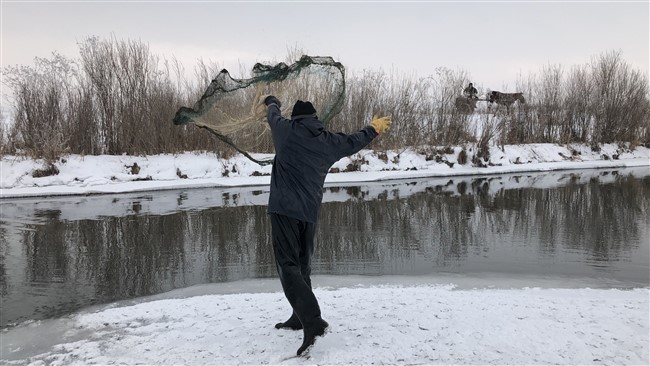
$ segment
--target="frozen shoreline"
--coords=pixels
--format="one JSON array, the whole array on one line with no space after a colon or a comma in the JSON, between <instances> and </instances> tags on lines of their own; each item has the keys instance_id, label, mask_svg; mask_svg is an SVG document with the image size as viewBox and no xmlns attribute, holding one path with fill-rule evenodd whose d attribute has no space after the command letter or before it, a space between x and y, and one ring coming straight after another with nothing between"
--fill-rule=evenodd
<instances>
[{"instance_id":1,"label":"frozen shoreline","mask_svg":"<svg viewBox=\"0 0 650 366\"><path fill-rule=\"evenodd\" d=\"M68 156L57 162L59 174L40 178L32 178L32 172L43 167L43 162L8 156L0 159L0 198L103 194L196 188L253 186L269 186L271 166L259 166L240 155L225 160L208 153L185 153L173 155L161 155L144 157L132 156ZM458 147L448 153L440 152L435 155L428 155L408 150L400 153L388 152L384 158L369 150L365 150L349 158L342 159L332 167L339 173L329 173L326 179L326 186L351 183L432 177L443 177L487 175L547 171L636 167L650 166L650 149L643 147L627 150L613 144L603 145L599 152L593 152L589 147L582 145L568 146L549 144L532 144L528 145L508 145L501 149L495 146L490 149L490 158L485 167L475 167L470 163L460 164L457 157L462 149ZM346 172L350 165L357 165L356 171ZM468 162L473 158L471 150L468 154ZM134 164L138 165L137 174L133 169Z\"/></svg>"},{"instance_id":2,"label":"frozen shoreline","mask_svg":"<svg viewBox=\"0 0 650 366\"><path fill-rule=\"evenodd\" d=\"M73 364L176 364L197 365L220 364L555 364L648 364L648 301L650 290L528 288L510 289L460 289L452 285L419 283L414 285L393 284L334 288L318 287L314 290L320 301L324 317L332 324L329 333L318 341L307 358L293 357L302 339L301 332L274 329L272 325L288 316L290 309L281 292L268 292L221 294L196 294L190 297L158 299L136 304L109 305L58 320L60 329L47 328L48 321L26 324L3 333L3 360L10 365ZM46 347L30 349L30 343L49 342Z\"/></svg>"}]
</instances>

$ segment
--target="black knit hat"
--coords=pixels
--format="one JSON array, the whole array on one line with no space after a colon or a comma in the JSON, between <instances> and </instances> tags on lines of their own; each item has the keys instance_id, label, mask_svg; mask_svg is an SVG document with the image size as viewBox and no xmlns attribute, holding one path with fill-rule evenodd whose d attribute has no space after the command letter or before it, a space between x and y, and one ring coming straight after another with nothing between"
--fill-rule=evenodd
<instances>
[{"instance_id":1,"label":"black knit hat","mask_svg":"<svg viewBox=\"0 0 650 366\"><path fill-rule=\"evenodd\" d=\"M291 115L291 117L297 116L306 115L316 114L316 111L314 107L311 102L307 101L308 102L304 102L300 100L298 100L293 107Z\"/></svg>"}]
</instances>

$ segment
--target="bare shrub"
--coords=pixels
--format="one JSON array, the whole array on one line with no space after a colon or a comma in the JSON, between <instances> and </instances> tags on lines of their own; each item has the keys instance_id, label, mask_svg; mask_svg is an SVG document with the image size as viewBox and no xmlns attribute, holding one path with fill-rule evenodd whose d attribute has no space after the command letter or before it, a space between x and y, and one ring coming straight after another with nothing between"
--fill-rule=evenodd
<instances>
[{"instance_id":1,"label":"bare shrub","mask_svg":"<svg viewBox=\"0 0 650 366\"><path fill-rule=\"evenodd\" d=\"M374 114L385 114L381 108L383 101L379 99L388 97L383 91L387 88L387 78L384 72L380 71L364 71L360 77L350 77L347 82L346 97L345 104L341 113L332 119L328 127L329 130L348 132L362 127L369 124ZM400 121L395 121L394 125L400 124Z\"/></svg>"},{"instance_id":2,"label":"bare shrub","mask_svg":"<svg viewBox=\"0 0 650 366\"><path fill-rule=\"evenodd\" d=\"M454 101L466 80L465 72L439 68L435 77L422 78L379 71L364 71L361 76L348 78L346 103L342 112L330 122L328 129L336 131L351 132L368 124L374 115L390 115L393 120L390 132L372 144L374 149L403 149L407 147L423 147L437 145L455 145L473 138L469 130L469 116L458 112L454 105Z\"/></svg>"},{"instance_id":3,"label":"bare shrub","mask_svg":"<svg viewBox=\"0 0 650 366\"><path fill-rule=\"evenodd\" d=\"M585 66L576 66L571 69L564 87L567 91L564 107L564 120L561 126L560 137L560 142L564 143L577 142L584 143L588 141L591 121L591 117L589 109L592 85L589 75L589 69Z\"/></svg>"},{"instance_id":4,"label":"bare shrub","mask_svg":"<svg viewBox=\"0 0 650 366\"><path fill-rule=\"evenodd\" d=\"M151 54L147 45L139 41L119 41L114 38L103 40L96 38L89 38L80 44L80 53L84 70L90 81L94 92L94 100L99 107L96 119L102 132L101 139L104 143L106 154L120 154L125 152L131 154L141 154L156 151L152 146L159 134L151 134L152 130L158 132L163 127L156 118L158 114L152 107L165 110L167 115L171 115L175 106L179 101L166 95L170 84L168 70L159 70L157 57ZM161 99L167 102L161 104Z\"/></svg>"},{"instance_id":5,"label":"bare shrub","mask_svg":"<svg viewBox=\"0 0 650 366\"><path fill-rule=\"evenodd\" d=\"M648 99L648 80L640 71L634 70L622 60L619 52L609 52L595 58L591 64L572 67L566 76L560 65L546 66L539 75L531 74L526 78L518 80L517 90L523 91L528 103L519 106L516 110L503 116L499 128L499 139L502 144L544 142L562 143L589 142L593 146L603 143L625 141L633 143L642 143L648 140L648 118L650 103Z\"/></svg>"},{"instance_id":6,"label":"bare shrub","mask_svg":"<svg viewBox=\"0 0 650 366\"><path fill-rule=\"evenodd\" d=\"M527 101L525 104L517 103L508 109L498 108L495 114L499 117L499 121L497 129L497 140L500 145L510 144L525 143L536 141L539 134L539 124L534 111L538 99L535 90L535 86L537 82L535 74L529 74L526 79L520 74L516 84L516 90L520 91L524 94Z\"/></svg>"},{"instance_id":7,"label":"bare shrub","mask_svg":"<svg viewBox=\"0 0 650 366\"><path fill-rule=\"evenodd\" d=\"M463 142L472 141L473 137L469 130L469 115L459 112L455 106L455 100L463 86L468 80L467 73L462 70L458 70L454 71L450 69L441 67L436 69L436 75L432 80L431 90L433 119L432 129L430 135L432 145L457 145Z\"/></svg>"},{"instance_id":8,"label":"bare shrub","mask_svg":"<svg viewBox=\"0 0 650 366\"><path fill-rule=\"evenodd\" d=\"M402 150L410 147L427 152L437 146L455 146L475 142L479 151L476 155L486 159L489 145L546 142L561 143L588 142L593 146L608 142L629 142L635 144L650 144L650 106L647 77L624 62L619 52L610 52L595 58L588 64L567 69L557 65L545 66L539 74L519 76L515 91L524 93L527 103L505 108L489 108L484 115L483 129L473 131L469 124L477 115L461 114L453 104L468 80L468 72L439 67L432 76L423 78L391 71L365 71L358 75L348 75L345 104L341 113L329 122L327 128L332 131L353 132L369 124L374 115L390 115L393 119L392 130L370 145L375 150ZM53 162L63 154L151 154L190 151L210 151L226 159L237 152L196 125L174 126L171 121L179 106L193 104L220 69L218 63L201 61L195 69L195 80L187 80L183 65L175 59L167 60L151 53L147 44L137 41L91 37L80 42L80 60L67 59L55 53L50 60L37 58L33 67L8 67L4 69L6 83L13 92L10 103L13 124L0 123L0 154L18 151ZM296 99L319 101L330 92L329 80L316 78L291 84L283 102L291 103ZM273 152L270 134L262 130L240 136L244 144L255 147L255 152ZM287 62L297 59L302 50L289 50ZM241 102L234 102L230 108L242 108ZM316 83L316 87L309 87L304 83Z\"/></svg>"},{"instance_id":9,"label":"bare shrub","mask_svg":"<svg viewBox=\"0 0 650 366\"><path fill-rule=\"evenodd\" d=\"M418 79L414 77L393 75L389 80L386 100L381 101L389 108L384 107L383 114L391 115L395 123L391 127L391 131L382 142L387 148L398 149L408 146L420 146L428 142L428 134L425 132L430 129L431 120L427 116L431 109L428 92L429 85L426 80Z\"/></svg>"},{"instance_id":10,"label":"bare shrub","mask_svg":"<svg viewBox=\"0 0 650 366\"><path fill-rule=\"evenodd\" d=\"M496 143L498 130L498 122L493 116L485 115L480 136L477 143L477 147L480 152L484 156L489 160L489 147Z\"/></svg>"},{"instance_id":11,"label":"bare shrub","mask_svg":"<svg viewBox=\"0 0 650 366\"><path fill-rule=\"evenodd\" d=\"M564 102L564 98L565 91L563 87L563 68L559 65L549 65L544 67L541 73L539 83L537 87L538 97L537 111L539 127L537 136L533 136L535 140L541 142L554 142L558 140L560 133L560 127L563 116L562 109Z\"/></svg>"},{"instance_id":12,"label":"bare shrub","mask_svg":"<svg viewBox=\"0 0 650 366\"><path fill-rule=\"evenodd\" d=\"M10 149L9 130L6 119L6 115L4 110L0 109L0 157L10 153Z\"/></svg>"},{"instance_id":13,"label":"bare shrub","mask_svg":"<svg viewBox=\"0 0 650 366\"><path fill-rule=\"evenodd\" d=\"M68 137L66 130L70 115L70 105L74 106L74 97L70 83L75 71L75 66L74 62L54 52L52 59L35 58L35 67L9 67L5 69L6 83L13 91L14 122L15 132L13 144L17 148L25 151L25 153L35 158L43 158L49 162L53 162L66 152Z\"/></svg>"},{"instance_id":14,"label":"bare shrub","mask_svg":"<svg viewBox=\"0 0 650 366\"><path fill-rule=\"evenodd\" d=\"M211 136L197 129L173 126L171 119L179 105L188 104L189 84L184 81L184 70L178 61L161 60L150 53L147 45L141 42L129 41L119 41L114 38L102 40L92 36L79 44L81 59L77 62L56 54L50 59L36 59L34 67L9 67L5 69L7 83L13 91L12 106L14 110L15 133L10 135L9 143L33 156L53 160L62 153L97 154L150 154L204 149L208 150L216 145Z\"/></svg>"},{"instance_id":15,"label":"bare shrub","mask_svg":"<svg viewBox=\"0 0 650 366\"><path fill-rule=\"evenodd\" d=\"M622 141L637 141L647 126L647 117L649 112L648 91L648 78L638 70L633 70L622 58L620 52L609 52L598 57L592 63L592 81L593 85L591 103L591 111L594 122L592 140L604 143Z\"/></svg>"},{"instance_id":16,"label":"bare shrub","mask_svg":"<svg viewBox=\"0 0 650 366\"><path fill-rule=\"evenodd\" d=\"M646 147L650 147L650 107L649 103L646 103L646 107L645 107L648 112L645 116L640 129L638 143Z\"/></svg>"}]
</instances>

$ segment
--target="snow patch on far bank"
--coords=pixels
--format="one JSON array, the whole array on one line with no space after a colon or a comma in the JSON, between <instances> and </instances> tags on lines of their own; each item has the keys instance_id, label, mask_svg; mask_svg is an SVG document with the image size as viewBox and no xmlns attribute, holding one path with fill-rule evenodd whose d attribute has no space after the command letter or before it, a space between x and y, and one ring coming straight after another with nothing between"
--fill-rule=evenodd
<instances>
[{"instance_id":1,"label":"snow patch on far bank","mask_svg":"<svg viewBox=\"0 0 650 366\"><path fill-rule=\"evenodd\" d=\"M222 159L211 153L185 153L150 156L89 156L69 155L55 162L59 174L37 178L33 177L33 172L44 167L44 162L15 156L4 156L0 161L0 198L15 197L131 192L167 189L227 186L252 186L269 185L271 166L261 166L239 155L229 159ZM475 143L463 146L454 148L393 151L379 153L369 150L363 150L334 164L326 180L329 184L443 176L498 174L532 171L544 171L569 169L650 166L650 149L638 146L633 150L614 144L604 144L598 152L585 145L532 144L522 145L490 146L489 153L479 152ZM269 158L269 154L255 154L256 158Z\"/></svg>"}]
</instances>

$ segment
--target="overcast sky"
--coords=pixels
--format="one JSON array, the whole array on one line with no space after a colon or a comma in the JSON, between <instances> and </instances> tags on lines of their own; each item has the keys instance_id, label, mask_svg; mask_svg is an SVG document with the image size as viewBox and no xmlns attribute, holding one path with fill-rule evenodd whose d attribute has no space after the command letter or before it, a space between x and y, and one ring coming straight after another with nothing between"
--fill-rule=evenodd
<instances>
[{"instance_id":1,"label":"overcast sky","mask_svg":"<svg viewBox=\"0 0 650 366\"><path fill-rule=\"evenodd\" d=\"M148 43L155 53L169 57L175 55L190 70L198 58L215 61L239 77L239 62L251 68L256 61L285 60L289 49L299 48L311 55L331 56L345 65L349 72L355 73L365 69L388 71L394 69L401 73L428 76L439 66L465 69L478 87L494 89L514 89L517 74L538 71L546 64L561 64L568 67L589 62L592 57L607 51L620 50L624 59L647 75L649 60L650 5L648 1L634 2L420 2L403 3L355 2L276 2L272 3L176 2L77 2L35 3L2 1L2 65L33 64L34 57L49 57L53 50L72 57L78 57L77 42L93 35L108 38L112 33L119 39L138 39Z\"/></svg>"}]
</instances>

